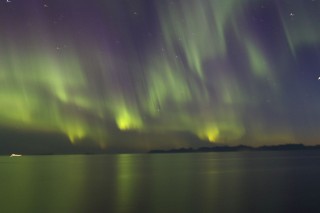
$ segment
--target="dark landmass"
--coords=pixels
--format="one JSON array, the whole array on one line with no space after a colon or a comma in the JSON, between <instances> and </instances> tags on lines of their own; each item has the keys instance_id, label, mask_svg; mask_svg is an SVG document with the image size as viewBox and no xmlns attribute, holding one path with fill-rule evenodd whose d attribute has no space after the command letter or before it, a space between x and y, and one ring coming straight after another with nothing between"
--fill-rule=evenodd
<instances>
[{"instance_id":1,"label":"dark landmass","mask_svg":"<svg viewBox=\"0 0 320 213\"><path fill-rule=\"evenodd\" d=\"M166 150L152 150L148 153L187 153L208 152L222 152L243 151L280 151L301 150L320 150L320 145L310 146L306 146L302 144L285 144L281 145L277 145L267 146L267 145L259 147L252 147L243 145L235 146L218 146L210 147L190 148L185 148Z\"/></svg>"},{"instance_id":2,"label":"dark landmass","mask_svg":"<svg viewBox=\"0 0 320 213\"><path fill-rule=\"evenodd\" d=\"M202 141L192 134L183 132L171 134L145 134L133 132L120 133L114 136L114 137L105 149L100 147L93 141L85 139L74 144L71 144L69 139L63 134L42 132L24 131L17 129L8 129L0 128L0 155L11 155L12 153L26 155L54 155L77 154L85 154L89 155L96 154L140 153L186 153L209 152L253 151L300 150L320 150L320 145L308 146L301 144L290 144L256 147L252 147L244 145L234 146L229 146L222 144L211 144L207 141ZM173 145L175 147L192 147L190 148L184 148L172 149ZM149 151L151 146L154 150Z\"/></svg>"}]
</instances>

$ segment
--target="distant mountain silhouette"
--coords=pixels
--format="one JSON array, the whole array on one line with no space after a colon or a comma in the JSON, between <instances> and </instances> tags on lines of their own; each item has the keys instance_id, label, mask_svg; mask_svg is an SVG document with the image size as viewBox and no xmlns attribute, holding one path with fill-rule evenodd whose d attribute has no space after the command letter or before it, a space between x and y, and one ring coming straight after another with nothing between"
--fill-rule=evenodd
<instances>
[{"instance_id":1,"label":"distant mountain silhouette","mask_svg":"<svg viewBox=\"0 0 320 213\"><path fill-rule=\"evenodd\" d=\"M220 152L241 151L279 151L300 150L320 150L320 145L310 146L306 146L302 144L284 144L280 145L275 145L267 146L267 145L259 147L252 147L243 145L235 146L218 146L210 147L190 148L184 148L165 150L152 150L148 153L184 153L205 152Z\"/></svg>"}]
</instances>

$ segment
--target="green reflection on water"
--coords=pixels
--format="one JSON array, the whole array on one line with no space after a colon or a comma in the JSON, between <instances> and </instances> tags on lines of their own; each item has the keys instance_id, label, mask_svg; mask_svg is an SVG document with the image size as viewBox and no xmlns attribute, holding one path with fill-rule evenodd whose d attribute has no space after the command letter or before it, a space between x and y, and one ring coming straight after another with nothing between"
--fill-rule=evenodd
<instances>
[{"instance_id":1,"label":"green reflection on water","mask_svg":"<svg viewBox=\"0 0 320 213\"><path fill-rule=\"evenodd\" d=\"M107 210L117 213L135 212L140 209L144 212L163 212L165 208L167 212L195 212L200 209L215 211L216 207L213 203L220 199L219 196L225 193L233 193L234 190L238 190L239 178L239 173L234 173L225 184L225 177L216 174L224 170L223 166L229 166L220 161L215 165L214 161L199 157L200 155L191 154L175 155L129 155L123 154L108 156L62 156L30 157L12 158L4 157L0 159L3 172L0 176L0 180L7 183L2 189L7 193L2 193L0 199L9 201L0 207L5 212L84 212ZM237 160L236 166L241 166Z\"/></svg>"},{"instance_id":2,"label":"green reflection on water","mask_svg":"<svg viewBox=\"0 0 320 213\"><path fill-rule=\"evenodd\" d=\"M62 209L66 212L79 212L79 203L84 195L82 190L85 176L83 165L84 158L79 156L51 156L49 157L23 157L17 158L1 157L0 159L2 172L0 173L1 188L2 193L0 194L1 206L1 212L61 212Z\"/></svg>"},{"instance_id":3,"label":"green reflection on water","mask_svg":"<svg viewBox=\"0 0 320 213\"><path fill-rule=\"evenodd\" d=\"M117 168L118 170L116 176L117 174L116 182L117 180L117 190L116 194L117 198L117 212L126 212L128 207L132 205L134 197L134 182L133 177L134 179L135 165L133 161L132 163L132 155L122 154L123 155L118 155L117 160Z\"/></svg>"},{"instance_id":4,"label":"green reflection on water","mask_svg":"<svg viewBox=\"0 0 320 213\"><path fill-rule=\"evenodd\" d=\"M311 191L317 186L319 190L318 179L311 178L320 174L319 167L320 157L305 158L289 157L273 157L272 155L255 152L250 154L238 152L240 153L220 153L136 155L39 156L14 158L0 157L0 213L35 213L60 212L73 213L110 212L114 213L149 212L155 213L200 212L290 212L291 200L294 199L298 201L306 196L314 204L318 203L318 197ZM296 188L301 189L307 187L303 194L299 194ZM307 167L302 165L317 165L314 167Z\"/></svg>"}]
</instances>

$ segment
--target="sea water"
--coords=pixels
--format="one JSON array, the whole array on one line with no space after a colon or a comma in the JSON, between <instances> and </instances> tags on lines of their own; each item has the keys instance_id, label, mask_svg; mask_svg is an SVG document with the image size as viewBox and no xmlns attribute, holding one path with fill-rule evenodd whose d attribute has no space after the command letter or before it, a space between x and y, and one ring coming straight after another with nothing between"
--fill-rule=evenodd
<instances>
[{"instance_id":1,"label":"sea water","mask_svg":"<svg viewBox=\"0 0 320 213\"><path fill-rule=\"evenodd\" d=\"M25 156L12 158L6 156L0 157L0 212L12 213L47 213L51 212L64 213L79 213L83 212L94 213L104 212L117 213L135 212L140 213L161 213L216 212L220 213L229 212L320 212L320 151L261 152L196 153L164 154L124 154L100 155Z\"/></svg>"}]
</instances>

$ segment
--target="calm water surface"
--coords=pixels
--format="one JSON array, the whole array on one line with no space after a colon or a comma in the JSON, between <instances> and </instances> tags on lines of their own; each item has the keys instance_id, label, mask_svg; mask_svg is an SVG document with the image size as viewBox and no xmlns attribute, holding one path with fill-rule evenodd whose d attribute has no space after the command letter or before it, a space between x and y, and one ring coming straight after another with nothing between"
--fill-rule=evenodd
<instances>
[{"instance_id":1,"label":"calm water surface","mask_svg":"<svg viewBox=\"0 0 320 213\"><path fill-rule=\"evenodd\" d=\"M54 212L79 213L83 212L96 213L102 212L119 213L133 212L148 213L229 212L320 212L320 152L314 151L300 151L296 152L241 152L219 153L169 154L130 154L108 155L77 155L55 156L23 156L18 158L0 157L0 212L10 212L45 213Z\"/></svg>"}]
</instances>

